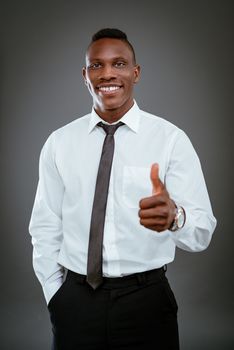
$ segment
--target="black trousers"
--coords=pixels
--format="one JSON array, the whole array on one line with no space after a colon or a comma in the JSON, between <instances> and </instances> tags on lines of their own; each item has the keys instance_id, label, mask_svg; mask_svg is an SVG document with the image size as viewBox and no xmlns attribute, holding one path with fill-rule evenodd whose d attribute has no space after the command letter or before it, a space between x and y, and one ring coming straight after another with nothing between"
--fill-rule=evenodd
<instances>
[{"instance_id":1,"label":"black trousers","mask_svg":"<svg viewBox=\"0 0 234 350\"><path fill-rule=\"evenodd\" d=\"M64 283L51 299L48 305L53 333L53 350L145 350L149 349L162 350L179 350L179 344L177 317L177 304L173 293L166 278L164 268L119 278L105 278L102 286L94 291L85 281L86 276L69 271Z\"/></svg>"}]
</instances>

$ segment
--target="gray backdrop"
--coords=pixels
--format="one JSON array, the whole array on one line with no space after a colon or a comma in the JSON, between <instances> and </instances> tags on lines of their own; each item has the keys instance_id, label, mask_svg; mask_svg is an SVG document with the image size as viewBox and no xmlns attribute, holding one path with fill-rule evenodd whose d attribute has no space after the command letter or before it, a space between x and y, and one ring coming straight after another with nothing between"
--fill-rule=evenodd
<instances>
[{"instance_id":1,"label":"gray backdrop","mask_svg":"<svg viewBox=\"0 0 234 350\"><path fill-rule=\"evenodd\" d=\"M179 303L179 316L181 350L233 349L234 344L233 319L234 300L233 267L233 214L231 196L232 183L231 152L232 129L231 110L231 87L233 58L232 41L233 1L170 1L164 0L146 1L90 1L86 3L74 0L60 1L22 1L1 1L1 46L2 50L1 81L1 217L0 225L1 229L1 307L0 314L1 350L50 350L51 328L48 313L41 289L32 269L31 258L32 250L28 226L38 179L38 160L40 149L50 133L57 128L90 111L92 100L82 81L81 70L84 60L84 52L93 32L107 26L116 27L126 31L136 50L138 61L142 67L141 81L136 88L135 97L140 107L154 114L164 117L180 127L189 135L200 157L215 215L219 222L208 251L192 254L177 249L176 261L168 267L168 275Z\"/></svg>"}]
</instances>

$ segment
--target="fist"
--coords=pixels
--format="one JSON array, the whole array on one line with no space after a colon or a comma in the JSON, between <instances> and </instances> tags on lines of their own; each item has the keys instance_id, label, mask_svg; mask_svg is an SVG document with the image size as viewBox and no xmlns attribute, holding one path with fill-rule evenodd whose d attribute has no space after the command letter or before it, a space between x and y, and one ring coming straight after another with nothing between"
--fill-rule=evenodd
<instances>
[{"instance_id":1,"label":"fist","mask_svg":"<svg viewBox=\"0 0 234 350\"><path fill-rule=\"evenodd\" d=\"M152 196L145 198L141 199L139 203L140 210L139 211L140 224L147 228L157 232L161 232L167 230L171 226L176 214L176 205L171 199L164 185L161 181L159 177L159 165L156 163L151 166L150 178L152 183Z\"/></svg>"}]
</instances>

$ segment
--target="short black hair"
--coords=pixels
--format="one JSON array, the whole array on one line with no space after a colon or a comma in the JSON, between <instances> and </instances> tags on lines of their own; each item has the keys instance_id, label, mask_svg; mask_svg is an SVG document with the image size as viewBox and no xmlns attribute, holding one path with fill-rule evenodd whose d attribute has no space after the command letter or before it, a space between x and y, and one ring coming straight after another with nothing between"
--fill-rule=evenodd
<instances>
[{"instance_id":1,"label":"short black hair","mask_svg":"<svg viewBox=\"0 0 234 350\"><path fill-rule=\"evenodd\" d=\"M135 64L136 62L136 58L135 51L132 45L129 41L127 35L122 31L118 29L114 28L104 28L93 34L91 42L89 46L94 42L101 39L106 38L118 39L123 41L126 42L132 52L133 56L133 60Z\"/></svg>"}]
</instances>

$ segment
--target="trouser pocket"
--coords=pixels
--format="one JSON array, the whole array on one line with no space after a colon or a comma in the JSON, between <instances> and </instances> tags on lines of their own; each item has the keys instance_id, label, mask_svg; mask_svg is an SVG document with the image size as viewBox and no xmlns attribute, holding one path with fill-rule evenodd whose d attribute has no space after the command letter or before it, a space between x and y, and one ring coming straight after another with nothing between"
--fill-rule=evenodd
<instances>
[{"instance_id":1,"label":"trouser pocket","mask_svg":"<svg viewBox=\"0 0 234 350\"><path fill-rule=\"evenodd\" d=\"M164 287L165 295L173 311L177 314L178 310L178 306L174 293L171 288L169 282L166 280L164 283Z\"/></svg>"},{"instance_id":2,"label":"trouser pocket","mask_svg":"<svg viewBox=\"0 0 234 350\"><path fill-rule=\"evenodd\" d=\"M51 308L56 301L60 296L60 294L62 294L64 289L66 286L68 282L68 276L66 276L65 281L64 279L63 283L55 293L50 300L47 306L49 310L50 308L51 310Z\"/></svg>"}]
</instances>

